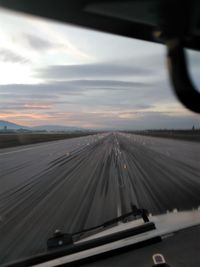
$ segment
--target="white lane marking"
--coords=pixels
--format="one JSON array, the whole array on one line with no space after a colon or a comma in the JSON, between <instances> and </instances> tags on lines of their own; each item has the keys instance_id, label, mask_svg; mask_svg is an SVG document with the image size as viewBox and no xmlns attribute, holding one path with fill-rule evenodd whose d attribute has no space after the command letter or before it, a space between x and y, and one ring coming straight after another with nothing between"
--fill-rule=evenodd
<instances>
[{"instance_id":1,"label":"white lane marking","mask_svg":"<svg viewBox=\"0 0 200 267\"><path fill-rule=\"evenodd\" d=\"M12 151L4 152L1 153L0 151L0 156L5 155L13 154L14 153L18 153L24 151L32 150L37 148L41 148L42 146L42 148L46 146L49 146L50 145L48 141L48 144L41 144L41 143L36 145L33 147L26 148ZM58 142L62 141L64 140L58 140ZM56 144L54 143L50 144L52 145ZM89 146L89 143L88 144ZM78 145L79 147L79 144Z\"/></svg>"},{"instance_id":2,"label":"white lane marking","mask_svg":"<svg viewBox=\"0 0 200 267\"><path fill-rule=\"evenodd\" d=\"M38 143L36 146L22 149L12 151L4 152L0 152L0 156L8 155L11 154L18 153L24 151L32 150L34 149L43 147L48 146L50 145L48 141L48 144L44 144L46 145L42 144L38 145ZM54 141L57 142L62 142L67 140L57 140L59 141ZM80 146L80 143L76 144L79 146ZM90 143L87 143L87 145L90 145ZM55 143L52 143L53 146Z\"/></svg>"},{"instance_id":3,"label":"white lane marking","mask_svg":"<svg viewBox=\"0 0 200 267\"><path fill-rule=\"evenodd\" d=\"M120 217L122 215L121 204L122 203L118 202L117 209L117 217ZM120 222L117 223L120 224Z\"/></svg>"},{"instance_id":4,"label":"white lane marking","mask_svg":"<svg viewBox=\"0 0 200 267\"><path fill-rule=\"evenodd\" d=\"M49 144L43 145L45 144L41 145L42 144L38 145L35 145L37 146L21 149L7 152L3 152L1 153L0 151L0 156L9 154L18 153L23 151L34 150L32 149L42 148L48 146L49 146ZM51 155L53 155L53 153L48 154Z\"/></svg>"},{"instance_id":5,"label":"white lane marking","mask_svg":"<svg viewBox=\"0 0 200 267\"><path fill-rule=\"evenodd\" d=\"M3 155L11 154L14 153L18 153L24 151L32 150L34 149L41 148L52 145L55 145L55 143L51 143L51 145L48 141L48 144L44 144L38 143L33 146L35 147L30 147L16 150L12 151L4 152L0 152L0 156ZM59 142L64 140L57 140L59 141L55 141L55 142Z\"/></svg>"},{"instance_id":6,"label":"white lane marking","mask_svg":"<svg viewBox=\"0 0 200 267\"><path fill-rule=\"evenodd\" d=\"M9 154L18 153L24 151L32 150L33 149L38 148L38 146L36 147L28 148L17 150L6 152L0 153L0 156Z\"/></svg>"}]
</instances>

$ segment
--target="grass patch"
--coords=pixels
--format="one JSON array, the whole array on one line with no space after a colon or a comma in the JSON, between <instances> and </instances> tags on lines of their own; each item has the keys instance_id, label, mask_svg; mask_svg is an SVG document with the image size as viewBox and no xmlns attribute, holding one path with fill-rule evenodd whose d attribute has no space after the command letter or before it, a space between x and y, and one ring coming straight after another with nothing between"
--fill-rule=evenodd
<instances>
[{"instance_id":1,"label":"grass patch","mask_svg":"<svg viewBox=\"0 0 200 267\"><path fill-rule=\"evenodd\" d=\"M141 135L146 136L156 137L163 138L167 138L180 140L196 142L200 142L200 130L149 130L145 131L130 131L129 133Z\"/></svg>"},{"instance_id":2,"label":"grass patch","mask_svg":"<svg viewBox=\"0 0 200 267\"><path fill-rule=\"evenodd\" d=\"M26 134L19 133L21 134L0 134L0 148L4 148L17 146L33 144L43 142L60 140L74 138L90 135L95 133L70 133L64 134L66 133L59 134L49 133L45 134L37 133L24 133Z\"/></svg>"}]
</instances>

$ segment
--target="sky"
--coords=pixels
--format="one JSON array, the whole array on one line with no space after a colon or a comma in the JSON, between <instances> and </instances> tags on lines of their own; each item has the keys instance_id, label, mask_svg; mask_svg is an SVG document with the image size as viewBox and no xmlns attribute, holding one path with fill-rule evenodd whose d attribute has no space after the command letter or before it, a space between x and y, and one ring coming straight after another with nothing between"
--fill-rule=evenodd
<instances>
[{"instance_id":1,"label":"sky","mask_svg":"<svg viewBox=\"0 0 200 267\"><path fill-rule=\"evenodd\" d=\"M178 101L174 95L168 79L165 58L166 51L163 45L113 35L76 27L31 16L20 15L0 9L0 120L7 120L24 126L55 125L77 126L87 128L118 129L126 129L185 128L200 127L200 120L199 116L185 109ZM195 81L200 88L200 79L198 75L198 68L200 61L200 55L196 52L188 51L192 73L191 74Z\"/></svg>"}]
</instances>

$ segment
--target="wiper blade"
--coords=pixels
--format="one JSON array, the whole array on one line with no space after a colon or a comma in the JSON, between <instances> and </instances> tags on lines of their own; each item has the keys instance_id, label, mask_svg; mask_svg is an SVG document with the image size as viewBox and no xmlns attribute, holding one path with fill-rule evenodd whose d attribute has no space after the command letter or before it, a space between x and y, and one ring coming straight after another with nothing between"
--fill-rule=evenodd
<instances>
[{"instance_id":1,"label":"wiper blade","mask_svg":"<svg viewBox=\"0 0 200 267\"><path fill-rule=\"evenodd\" d=\"M136 219L137 218L142 218L144 222L149 224L144 224L122 232L113 234L108 238L103 238L105 242L109 242L132 235L140 234L140 233L155 229L155 227L154 223L149 223L148 215L148 211L145 209L139 209L135 206L132 205L132 211L128 213L122 215L111 220L105 222L99 225L92 227L76 232L69 234L71 233L63 233L58 230L55 231L54 236L48 239L47 241L47 245L48 249L56 248L68 245L72 245L73 244L73 240L77 238L77 236L79 236L88 232L93 231L97 229L105 228L115 224L121 221L124 222L124 220L132 216Z\"/></svg>"},{"instance_id":2,"label":"wiper blade","mask_svg":"<svg viewBox=\"0 0 200 267\"><path fill-rule=\"evenodd\" d=\"M107 227L112 225L121 221L123 222L124 220L125 219L131 216L137 217L141 217L142 218L144 222L149 222L148 213L149 212L145 209L139 209L135 206L132 205L132 211L128 213L124 214L113 219L107 221L99 225L76 232L72 234L73 236L81 234L98 229L98 228Z\"/></svg>"}]
</instances>

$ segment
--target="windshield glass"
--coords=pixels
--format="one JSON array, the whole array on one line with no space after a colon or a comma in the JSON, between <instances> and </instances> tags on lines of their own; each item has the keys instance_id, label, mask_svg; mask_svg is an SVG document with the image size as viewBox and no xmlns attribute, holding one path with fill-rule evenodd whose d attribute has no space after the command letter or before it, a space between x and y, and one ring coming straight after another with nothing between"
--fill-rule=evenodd
<instances>
[{"instance_id":1,"label":"windshield glass","mask_svg":"<svg viewBox=\"0 0 200 267\"><path fill-rule=\"evenodd\" d=\"M199 116L185 109L177 100L171 90L165 64L165 47L161 45L93 31L1 10L0 15L0 177L0 264L45 252L47 239L58 229L66 233L72 233L96 226L130 212L133 206L147 210L153 215L175 210L186 210L196 208L200 205L200 121ZM197 83L198 77L196 59L191 51Z\"/></svg>"}]
</instances>

